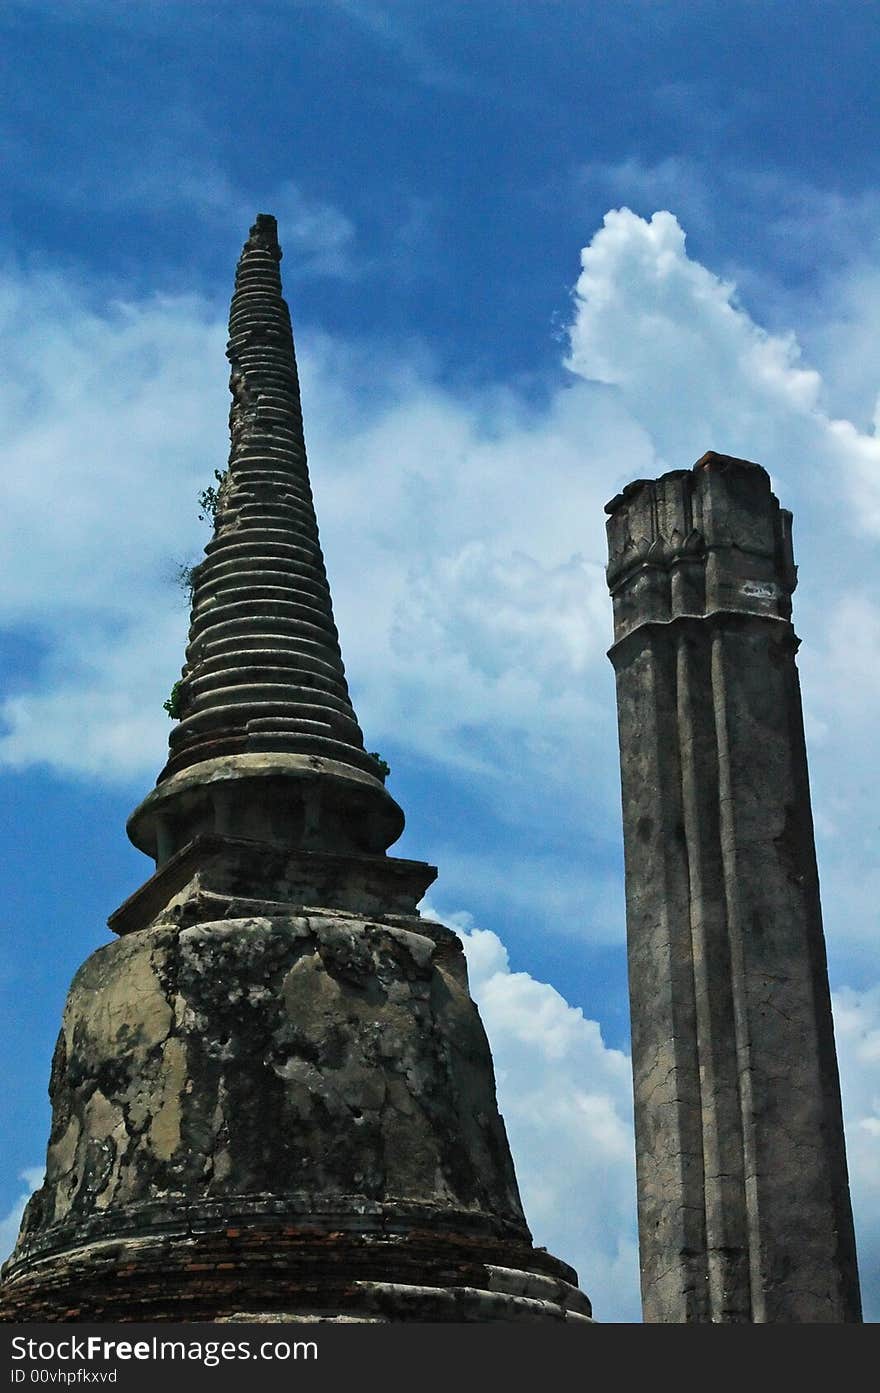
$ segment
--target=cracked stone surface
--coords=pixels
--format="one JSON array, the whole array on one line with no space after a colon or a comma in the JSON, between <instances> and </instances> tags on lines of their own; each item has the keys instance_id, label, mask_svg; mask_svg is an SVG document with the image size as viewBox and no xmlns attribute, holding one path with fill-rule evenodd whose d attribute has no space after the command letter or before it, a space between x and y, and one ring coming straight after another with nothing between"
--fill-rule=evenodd
<instances>
[{"instance_id":1,"label":"cracked stone surface","mask_svg":"<svg viewBox=\"0 0 880 1393\"><path fill-rule=\"evenodd\" d=\"M711 452L691 469L632 484L608 505L609 583L613 599L623 807L643 1313L647 1321L783 1322L860 1320L860 1302L814 845L791 600L796 578L791 545L791 515L779 507L762 467Z\"/></svg>"},{"instance_id":2,"label":"cracked stone surface","mask_svg":"<svg viewBox=\"0 0 880 1393\"><path fill-rule=\"evenodd\" d=\"M219 1203L228 1219L240 1197L303 1210L314 1196L341 1209L367 1202L397 1201L462 1210L491 1228L525 1229L504 1130L496 1109L488 1045L467 991L462 955L420 931L315 914L201 924L185 929L162 924L99 949L83 966L73 984L55 1054L51 1087L54 1112L45 1186L30 1200L19 1248L33 1251L65 1225L98 1236L108 1211L147 1206L162 1208L194 1196Z\"/></svg>"},{"instance_id":3,"label":"cracked stone surface","mask_svg":"<svg viewBox=\"0 0 880 1393\"><path fill-rule=\"evenodd\" d=\"M571 1268L530 1243L497 1099L488 1042L469 992L461 943L451 930L413 915L381 920L326 909L207 920L199 891L173 901L149 928L127 934L90 956L72 983L50 1077L53 1117L45 1181L27 1206L15 1252L3 1271L0 1320L248 1319L250 1311L294 1320L557 1321L590 1324L590 1307Z\"/></svg>"}]
</instances>

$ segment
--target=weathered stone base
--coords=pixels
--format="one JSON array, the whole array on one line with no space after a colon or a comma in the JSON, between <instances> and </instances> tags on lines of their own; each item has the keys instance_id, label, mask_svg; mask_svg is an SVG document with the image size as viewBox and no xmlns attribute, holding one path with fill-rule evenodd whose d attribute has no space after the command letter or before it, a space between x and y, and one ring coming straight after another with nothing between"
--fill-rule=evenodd
<instances>
[{"instance_id":1,"label":"weathered stone base","mask_svg":"<svg viewBox=\"0 0 880 1393\"><path fill-rule=\"evenodd\" d=\"M530 1244L496 1095L488 1043L470 994L461 943L449 929L413 914L375 916L251 901L251 915L231 885L203 884L201 863L195 881L188 870L151 926L128 932L94 954L79 970L68 997L52 1073L53 1124L44 1185L29 1201L14 1255L2 1270L0 1318L15 1321L210 1321L277 1312L278 1318L438 1321L588 1318L590 1308L571 1269Z\"/></svg>"},{"instance_id":2,"label":"weathered stone base","mask_svg":"<svg viewBox=\"0 0 880 1393\"><path fill-rule=\"evenodd\" d=\"M576 1275L569 1266L524 1242L440 1229L458 1216L436 1214L431 1227L394 1233L306 1225L250 1225L197 1233L180 1231L96 1241L10 1265L0 1293L0 1320L11 1322L149 1322L277 1320L394 1322L567 1321L591 1323L591 1303L576 1285ZM339 1225L351 1224L351 1217L339 1216ZM400 1215L388 1219L400 1225Z\"/></svg>"}]
</instances>

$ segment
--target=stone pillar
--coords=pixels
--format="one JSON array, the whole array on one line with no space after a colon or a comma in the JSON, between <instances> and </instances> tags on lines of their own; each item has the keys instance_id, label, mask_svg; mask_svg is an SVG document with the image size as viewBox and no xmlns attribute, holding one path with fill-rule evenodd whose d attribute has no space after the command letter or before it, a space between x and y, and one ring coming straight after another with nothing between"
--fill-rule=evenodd
<instances>
[{"instance_id":1,"label":"stone pillar","mask_svg":"<svg viewBox=\"0 0 880 1393\"><path fill-rule=\"evenodd\" d=\"M860 1302L819 894L791 603L796 576L791 547L791 514L780 508L761 466L709 452L692 469L632 483L607 506L609 549L621 761L643 1308L648 1322L858 1322Z\"/></svg>"}]
</instances>

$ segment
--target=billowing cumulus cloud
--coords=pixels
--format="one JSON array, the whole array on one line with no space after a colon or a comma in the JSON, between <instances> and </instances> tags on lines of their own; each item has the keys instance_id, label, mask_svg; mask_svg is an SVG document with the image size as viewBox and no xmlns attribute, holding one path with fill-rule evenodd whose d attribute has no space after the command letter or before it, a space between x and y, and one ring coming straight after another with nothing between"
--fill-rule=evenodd
<instances>
[{"instance_id":1,"label":"billowing cumulus cloud","mask_svg":"<svg viewBox=\"0 0 880 1393\"><path fill-rule=\"evenodd\" d=\"M849 502L849 529L880 536L880 441L846 421L833 419L821 409L822 379L817 371L805 364L795 335L768 334L738 304L734 286L687 256L684 231L670 212L656 212L648 222L623 208L607 214L603 226L582 253L582 271L576 286L576 311L571 328L569 364L579 375L614 386L630 413L649 430L664 468L679 468L709 449L761 461L788 495L797 489L802 509L826 506L829 479L842 489L842 506Z\"/></svg>"},{"instance_id":2,"label":"billowing cumulus cloud","mask_svg":"<svg viewBox=\"0 0 880 1393\"><path fill-rule=\"evenodd\" d=\"M598 1022L588 1020L554 988L524 972L512 972L505 947L495 933L475 927L469 914L461 912L444 918L462 934L472 991L492 1045L499 1102L514 1157L524 1210L535 1242L575 1267L581 1287L592 1299L597 1320L632 1321L640 1318L637 1242L634 1213L635 1178L629 1057L605 1045Z\"/></svg>"}]
</instances>

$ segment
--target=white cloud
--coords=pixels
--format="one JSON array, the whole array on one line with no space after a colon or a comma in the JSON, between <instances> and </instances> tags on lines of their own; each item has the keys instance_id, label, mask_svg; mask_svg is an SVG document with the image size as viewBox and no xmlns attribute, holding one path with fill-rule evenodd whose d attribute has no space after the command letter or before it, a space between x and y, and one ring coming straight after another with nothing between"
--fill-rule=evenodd
<instances>
[{"instance_id":1,"label":"white cloud","mask_svg":"<svg viewBox=\"0 0 880 1393\"><path fill-rule=\"evenodd\" d=\"M72 773L92 773L112 779L140 773L160 761L168 727L162 703L179 672L186 629L185 605L173 579L176 565L199 552L206 533L197 516L196 498L225 452L226 393L222 370L223 330L199 301L157 298L140 305L113 304L99 315L81 295L52 278L6 274L0 285L0 325L7 336L15 323L22 349L6 422L7 467L11 481L0 527L6 561L0 623L37 639L47 649L38 681L3 702L2 761L17 767L43 761Z\"/></svg>"},{"instance_id":2,"label":"white cloud","mask_svg":"<svg viewBox=\"0 0 880 1393\"><path fill-rule=\"evenodd\" d=\"M471 990L489 1036L495 1067L499 1104L506 1125L526 1216L536 1242L573 1266L600 1322L640 1320L630 1062L625 1054L605 1046L599 1026L552 987L524 972L512 972L504 945L495 933L474 926L470 914L459 912L441 918L460 933L467 957Z\"/></svg>"},{"instance_id":3,"label":"white cloud","mask_svg":"<svg viewBox=\"0 0 880 1393\"><path fill-rule=\"evenodd\" d=\"M378 741L405 728L420 752L466 769L510 768L513 749L523 773L540 765L542 782L552 783L580 752L598 722L614 740L605 653L611 634L604 574L604 503L630 468L651 470L654 456L644 430L623 415L609 395L582 382L558 394L547 413L534 418L503 393L461 402L424 381L402 384L399 396L349 432L333 431L334 417L318 409L309 428L312 460L334 461L327 474L314 469L315 493L346 659L361 716ZM320 407L323 392L305 364L304 391ZM597 668L602 699L595 697Z\"/></svg>"},{"instance_id":4,"label":"white cloud","mask_svg":"<svg viewBox=\"0 0 880 1393\"><path fill-rule=\"evenodd\" d=\"M835 1029L847 1136L847 1154L854 1211L865 1320L880 1321L880 988L879 984L863 992L845 987L834 992Z\"/></svg>"},{"instance_id":5,"label":"white cloud","mask_svg":"<svg viewBox=\"0 0 880 1393\"><path fill-rule=\"evenodd\" d=\"M576 313L571 331L570 367L585 377L616 385L636 419L648 423L666 467L677 467L700 456L710 436L721 451L746 456L760 442L765 463L767 431L778 429L779 417L811 412L820 386L817 373L799 366L799 349L793 337L769 336L735 305L733 288L686 255L684 232L672 213L660 211L647 222L625 208L607 213L602 229L582 252L582 271L576 287Z\"/></svg>"},{"instance_id":6,"label":"white cloud","mask_svg":"<svg viewBox=\"0 0 880 1393\"><path fill-rule=\"evenodd\" d=\"M25 1181L28 1188L19 1195L5 1216L0 1217L0 1262L4 1261L11 1253L17 1239L23 1211L30 1196L42 1183L45 1172L44 1167L34 1167L26 1169L19 1173L19 1179Z\"/></svg>"},{"instance_id":7,"label":"white cloud","mask_svg":"<svg viewBox=\"0 0 880 1393\"><path fill-rule=\"evenodd\" d=\"M714 164L680 153L651 163L633 155L615 163L594 160L576 168L570 181L577 198L623 205L647 217L654 209L671 209L699 245L711 245L726 279L735 281L744 300L761 307L764 324L794 328L809 363L821 373L821 402L828 416L845 418L871 433L877 400L876 327L880 310L880 260L876 235L880 202L880 189L871 186L844 195L826 185L812 184L783 171ZM730 117L688 93L691 123L699 105L701 118L724 121Z\"/></svg>"},{"instance_id":8,"label":"white cloud","mask_svg":"<svg viewBox=\"0 0 880 1393\"><path fill-rule=\"evenodd\" d=\"M75 290L51 278L6 274L0 284L0 326L8 336L15 325L21 348L5 427L10 486L2 522L8 562L0 609L4 624L63 624L130 620L150 606L164 564L170 573L177 548L192 549L201 538L192 500L224 449L226 397L222 367L223 329L198 300L157 298L138 305L116 303L97 314Z\"/></svg>"}]
</instances>

